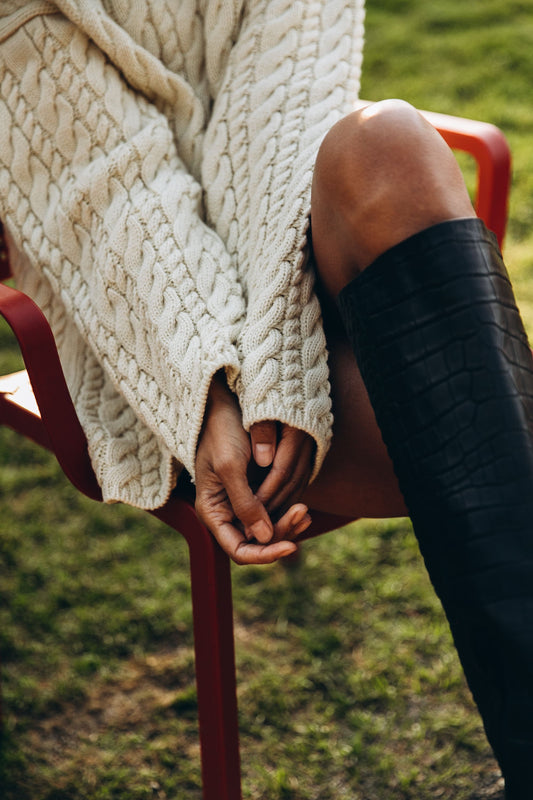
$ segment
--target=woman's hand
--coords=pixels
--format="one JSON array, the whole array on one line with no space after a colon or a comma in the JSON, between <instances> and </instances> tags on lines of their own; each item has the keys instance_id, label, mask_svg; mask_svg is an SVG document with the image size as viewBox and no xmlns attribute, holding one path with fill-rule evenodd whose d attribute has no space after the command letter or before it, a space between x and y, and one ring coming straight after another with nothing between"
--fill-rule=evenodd
<instances>
[{"instance_id":1,"label":"woman's hand","mask_svg":"<svg viewBox=\"0 0 533 800\"><path fill-rule=\"evenodd\" d=\"M300 503L291 506L274 525L263 502L252 490L249 480L249 471L252 460L251 437L243 430L241 414L236 397L228 390L223 377L216 375L210 387L203 428L198 447L196 462L196 509L199 516L231 558L238 564L257 563L270 563L295 551L298 547L290 539L302 532L310 523L307 507ZM285 493L278 486L283 477L279 474L279 479L273 482L274 492L268 491L268 497L284 497ZM285 445L282 451L283 460L278 472L284 469L291 447ZM276 462L278 454L277 449L273 455ZM268 482L266 478L261 488Z\"/></svg>"},{"instance_id":2,"label":"woman's hand","mask_svg":"<svg viewBox=\"0 0 533 800\"><path fill-rule=\"evenodd\" d=\"M250 436L254 461L261 467L270 467L268 474L258 489L256 494L271 515L275 516L283 513L303 492L307 486L312 473L315 450L314 440L305 432L287 425L269 421L253 424L250 430Z\"/></svg>"}]
</instances>

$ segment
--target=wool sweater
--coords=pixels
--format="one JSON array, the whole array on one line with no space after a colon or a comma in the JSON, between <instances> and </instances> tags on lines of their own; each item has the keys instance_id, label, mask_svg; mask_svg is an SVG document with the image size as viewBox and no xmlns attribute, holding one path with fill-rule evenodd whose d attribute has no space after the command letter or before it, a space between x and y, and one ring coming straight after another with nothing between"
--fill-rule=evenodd
<instances>
[{"instance_id":1,"label":"wool sweater","mask_svg":"<svg viewBox=\"0 0 533 800\"><path fill-rule=\"evenodd\" d=\"M308 250L311 179L317 151L327 130L353 108L359 89L363 35L364 0L3 0L0 16L0 217L7 228L17 281L43 307L53 329L73 400L88 439L91 459L105 499L152 509L164 503L183 465L194 478L195 454L211 377L222 368L239 399L245 428L260 420L275 419L308 432L316 442L315 475L329 446L332 422L326 348Z\"/></svg>"}]
</instances>

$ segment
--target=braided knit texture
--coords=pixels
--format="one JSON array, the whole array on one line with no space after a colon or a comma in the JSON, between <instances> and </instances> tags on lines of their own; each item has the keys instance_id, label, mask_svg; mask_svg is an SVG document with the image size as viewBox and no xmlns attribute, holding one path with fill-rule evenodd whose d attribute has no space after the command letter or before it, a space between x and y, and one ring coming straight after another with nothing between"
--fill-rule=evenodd
<instances>
[{"instance_id":1,"label":"braided knit texture","mask_svg":"<svg viewBox=\"0 0 533 800\"><path fill-rule=\"evenodd\" d=\"M307 431L317 441L316 475L332 436L326 346L306 251L312 173L318 147L329 128L352 108L358 93L362 54L363 0L269 0L60 0L32 3L8 0L0 11L0 215L14 244L17 282L38 301L52 324L73 398L88 438L91 457L106 500L153 508L165 502L181 464L194 476L194 459L212 374L223 368L239 397L245 427L264 419L276 419Z\"/></svg>"}]
</instances>

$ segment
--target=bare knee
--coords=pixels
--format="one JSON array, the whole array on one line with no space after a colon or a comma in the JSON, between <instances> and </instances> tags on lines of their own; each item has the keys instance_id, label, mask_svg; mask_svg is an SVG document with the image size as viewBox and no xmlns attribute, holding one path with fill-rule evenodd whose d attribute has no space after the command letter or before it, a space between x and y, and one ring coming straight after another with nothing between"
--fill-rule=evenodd
<instances>
[{"instance_id":1,"label":"bare knee","mask_svg":"<svg viewBox=\"0 0 533 800\"><path fill-rule=\"evenodd\" d=\"M326 136L317 157L313 186L312 207L313 246L319 271L327 289L334 294L385 250L418 231L445 220L474 214L458 165L450 150L436 131L413 107L403 101L392 100L380 102L358 110L336 124Z\"/></svg>"}]
</instances>

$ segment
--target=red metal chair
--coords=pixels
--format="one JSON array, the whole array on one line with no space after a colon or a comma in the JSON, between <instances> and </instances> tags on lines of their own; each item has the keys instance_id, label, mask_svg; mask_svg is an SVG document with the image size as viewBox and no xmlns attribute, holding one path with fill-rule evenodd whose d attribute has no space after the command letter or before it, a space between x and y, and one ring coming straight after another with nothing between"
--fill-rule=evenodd
<instances>
[{"instance_id":1,"label":"red metal chair","mask_svg":"<svg viewBox=\"0 0 533 800\"><path fill-rule=\"evenodd\" d=\"M228 558L195 515L192 490L186 487L174 493L163 508L150 512L184 536L189 546L203 787L203 800L241 800L241 791L230 566ZM26 370L0 378L0 422L54 452L67 477L84 494L97 501L103 499L88 457L86 440L68 392L51 331L43 314L31 299L15 289L0 283L0 312L12 329L19 343ZM510 152L501 130L489 124L428 112L427 117L452 148L470 153L478 164L476 207L477 213L496 234L501 247L505 231L510 178ZM351 521L344 517L314 513L313 525L301 538L308 538L339 527ZM10 272L7 248L3 241L0 247L0 281L9 278Z\"/></svg>"}]
</instances>

